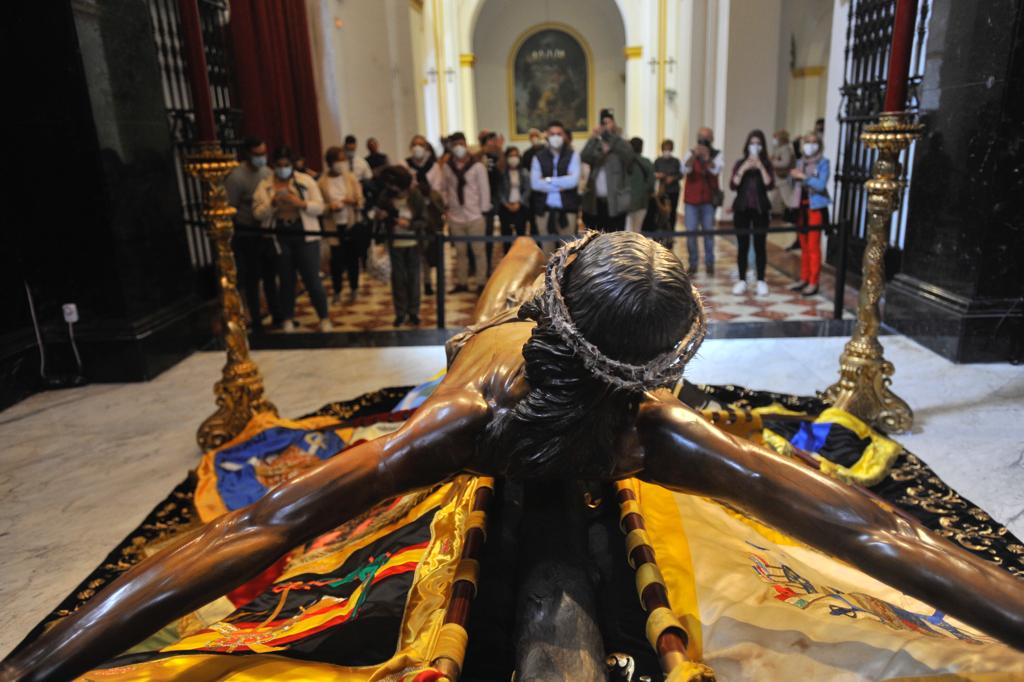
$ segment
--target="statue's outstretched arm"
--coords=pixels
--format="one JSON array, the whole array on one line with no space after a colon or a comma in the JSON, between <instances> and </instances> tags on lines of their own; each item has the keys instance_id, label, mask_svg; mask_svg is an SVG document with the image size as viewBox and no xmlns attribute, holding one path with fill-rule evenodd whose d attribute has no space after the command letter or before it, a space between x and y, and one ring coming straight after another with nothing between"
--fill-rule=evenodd
<instances>
[{"instance_id":1,"label":"statue's outstretched arm","mask_svg":"<svg viewBox=\"0 0 1024 682\"><path fill-rule=\"evenodd\" d=\"M251 506L221 516L190 536L137 565L80 608L0 666L0 680L67 680L121 653L176 618L185 615L251 579L291 549L331 529L377 503L408 490L433 484L457 473L471 456L475 433L487 421L487 404L469 392L444 392L442 387L398 432L360 445L275 489Z\"/></svg>"},{"instance_id":2,"label":"statue's outstretched arm","mask_svg":"<svg viewBox=\"0 0 1024 682\"><path fill-rule=\"evenodd\" d=\"M995 637L1016 648L1024 650L1024 584L1005 571L957 547L912 520L898 514L856 488L830 478L801 463L722 432L677 401L648 402L642 409L637 423L645 459L643 479L683 492L710 497L736 508L785 533L857 567L881 581Z\"/></svg>"},{"instance_id":3,"label":"statue's outstretched arm","mask_svg":"<svg viewBox=\"0 0 1024 682\"><path fill-rule=\"evenodd\" d=\"M508 247L507 252L488 280L474 310L473 324L478 324L492 318L508 308L510 297L514 297L517 291L532 284L537 277L544 272L546 257L534 240L527 237L519 237Z\"/></svg>"}]
</instances>

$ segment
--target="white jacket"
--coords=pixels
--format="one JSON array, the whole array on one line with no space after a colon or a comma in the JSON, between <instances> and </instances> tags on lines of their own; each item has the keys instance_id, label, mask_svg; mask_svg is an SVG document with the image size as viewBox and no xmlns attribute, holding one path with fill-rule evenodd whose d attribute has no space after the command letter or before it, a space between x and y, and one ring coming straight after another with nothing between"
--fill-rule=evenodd
<instances>
[{"instance_id":1,"label":"white jacket","mask_svg":"<svg viewBox=\"0 0 1024 682\"><path fill-rule=\"evenodd\" d=\"M291 182L306 203L306 207L299 211L304 231L315 233L319 232L321 228L318 218L324 211L325 207L321 192L315 180L310 176L301 172L293 172ZM262 227L269 228L273 227L274 219L272 201L274 194L274 176L261 180L253 194L253 217L259 221ZM316 241L321 238L319 234L307 234L304 241Z\"/></svg>"}]
</instances>

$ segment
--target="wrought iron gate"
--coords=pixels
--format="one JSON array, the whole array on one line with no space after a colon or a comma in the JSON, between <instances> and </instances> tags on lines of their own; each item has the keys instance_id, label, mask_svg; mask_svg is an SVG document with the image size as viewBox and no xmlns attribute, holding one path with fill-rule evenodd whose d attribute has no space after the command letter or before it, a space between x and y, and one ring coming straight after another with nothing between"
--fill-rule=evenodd
<instances>
[{"instance_id":1,"label":"wrought iron gate","mask_svg":"<svg viewBox=\"0 0 1024 682\"><path fill-rule=\"evenodd\" d=\"M199 181L185 173L183 157L195 149L196 137L195 116L182 42L178 0L148 0L162 79L164 99L170 130L174 141L178 187L185 219L185 228L193 267L199 269L211 267L213 262L211 247L205 232L202 216L202 195ZM240 144L241 111L232 106L233 77L226 28L229 17L229 6L226 0L198 0L211 92L218 137L226 149L237 149Z\"/></svg>"},{"instance_id":2,"label":"wrought iron gate","mask_svg":"<svg viewBox=\"0 0 1024 682\"><path fill-rule=\"evenodd\" d=\"M896 0L851 0L849 5L839 123L839 142L835 160L833 226L840 239L829 239L828 262L838 267L848 267L854 277L858 277L865 243L867 196L864 184L870 177L876 153L864 146L860 138L865 125L877 120L883 104ZM924 50L930 4L929 0L920 0L918 9L917 34L911 60L911 69L908 93L908 110L917 112L919 105L919 90L924 68ZM885 269L888 278L899 270L906 225L906 202L894 215L886 257ZM907 170L911 167L915 148L911 146L904 159L904 180L909 181ZM844 259L840 245L845 241L847 247Z\"/></svg>"}]
</instances>

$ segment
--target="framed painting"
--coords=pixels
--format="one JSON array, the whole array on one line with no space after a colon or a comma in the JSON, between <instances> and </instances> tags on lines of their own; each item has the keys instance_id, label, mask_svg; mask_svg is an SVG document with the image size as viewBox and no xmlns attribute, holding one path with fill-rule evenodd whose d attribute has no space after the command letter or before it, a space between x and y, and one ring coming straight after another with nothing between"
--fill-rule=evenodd
<instances>
[{"instance_id":1,"label":"framed painting","mask_svg":"<svg viewBox=\"0 0 1024 682\"><path fill-rule=\"evenodd\" d=\"M560 120L571 133L585 133L590 130L593 90L591 53L583 38L569 27L561 24L542 24L528 29L514 44L509 59L509 83L510 129L512 139L526 139L530 128L545 129L550 120Z\"/></svg>"}]
</instances>

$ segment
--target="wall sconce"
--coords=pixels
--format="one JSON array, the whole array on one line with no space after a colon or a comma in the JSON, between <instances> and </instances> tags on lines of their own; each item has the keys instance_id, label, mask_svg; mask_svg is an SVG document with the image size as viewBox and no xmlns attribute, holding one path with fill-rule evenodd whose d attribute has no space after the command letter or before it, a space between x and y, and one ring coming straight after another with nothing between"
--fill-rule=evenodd
<instances>
[{"instance_id":1,"label":"wall sconce","mask_svg":"<svg viewBox=\"0 0 1024 682\"><path fill-rule=\"evenodd\" d=\"M665 93L666 98L667 102L671 104L674 103L677 96L677 91L672 88L666 88Z\"/></svg>"}]
</instances>

